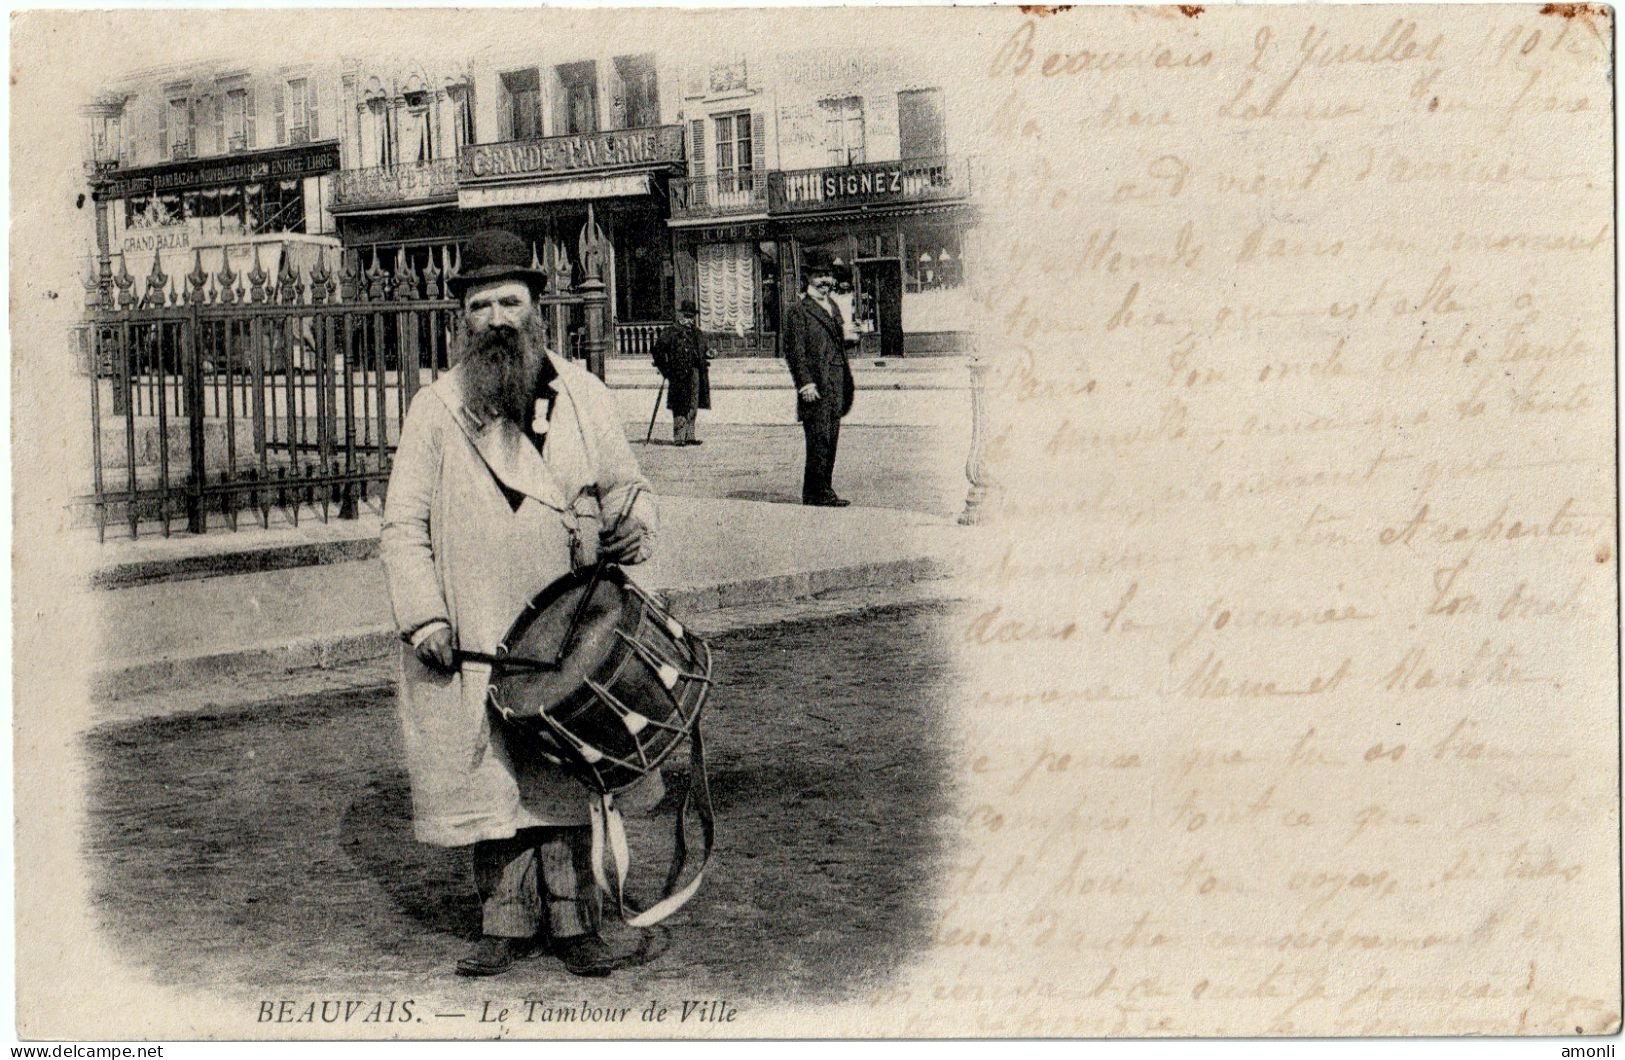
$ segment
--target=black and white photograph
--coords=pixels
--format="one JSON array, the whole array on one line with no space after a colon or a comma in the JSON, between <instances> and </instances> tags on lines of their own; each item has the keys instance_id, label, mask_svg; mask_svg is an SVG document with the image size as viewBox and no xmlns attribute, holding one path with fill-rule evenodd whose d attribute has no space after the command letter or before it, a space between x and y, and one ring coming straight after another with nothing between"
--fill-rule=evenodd
<instances>
[{"instance_id":1,"label":"black and white photograph","mask_svg":"<svg viewBox=\"0 0 1625 1060\"><path fill-rule=\"evenodd\" d=\"M11 22L11 286L17 1028L20 1041L806 1038L1304 1038L1618 1035L1620 991L1613 10L1593 5L1083 7L30 10Z\"/></svg>"}]
</instances>

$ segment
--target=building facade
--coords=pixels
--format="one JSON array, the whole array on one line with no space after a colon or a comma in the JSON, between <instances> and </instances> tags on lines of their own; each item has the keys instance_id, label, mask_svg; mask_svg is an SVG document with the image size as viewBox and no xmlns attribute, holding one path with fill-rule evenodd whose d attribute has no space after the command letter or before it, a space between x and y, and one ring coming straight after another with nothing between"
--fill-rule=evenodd
<instances>
[{"instance_id":1,"label":"building facade","mask_svg":"<svg viewBox=\"0 0 1625 1060\"><path fill-rule=\"evenodd\" d=\"M841 277L852 282L854 311L864 353L887 357L958 350L967 324L962 278L963 233L973 222L970 160L951 152L958 137L936 81L892 54L818 48L696 63L685 76L684 117L688 146L687 174L673 184L672 222L679 296L697 301L703 328L752 352L775 352L782 315L796 296L799 267L810 250L834 259Z\"/></svg>"},{"instance_id":2,"label":"building facade","mask_svg":"<svg viewBox=\"0 0 1625 1060\"><path fill-rule=\"evenodd\" d=\"M222 251L234 272L246 273L256 265L273 274L287 254L296 266L309 269L319 254L339 246L332 214L333 187L341 162L338 126L338 64L298 63L268 67L196 65L148 70L107 87L85 111L87 174L98 209L106 211L106 248L137 279L149 275L156 260L165 275L178 278L191 270L200 250L211 272L220 269Z\"/></svg>"},{"instance_id":3,"label":"building facade","mask_svg":"<svg viewBox=\"0 0 1625 1060\"><path fill-rule=\"evenodd\" d=\"M695 60L690 53L581 54L568 48L517 45L485 50L465 61L349 60L258 69L216 66L152 70L107 89L87 111L87 163L96 197L109 207L109 246L138 277L157 259L169 276L187 272L195 248L227 247L234 267L276 269L284 252L304 269L323 248L343 247L346 269L445 269L472 231L498 224L526 237L560 289L581 281L584 230L592 223L608 248L605 275L621 353L641 353L681 300L696 301L702 325L721 354L774 355L802 261L810 251L828 255L854 287L851 304L865 354L891 356L959 350L967 313L961 283L965 231L973 222L970 161L954 150L964 139L932 76L887 53L821 48Z\"/></svg>"},{"instance_id":4,"label":"building facade","mask_svg":"<svg viewBox=\"0 0 1625 1060\"><path fill-rule=\"evenodd\" d=\"M353 64L345 73L346 157L334 212L345 247L388 270L402 253L421 266L430 255L448 253L474 230L500 224L531 241L539 263L571 283L581 278L580 234L590 219L604 234L611 252L605 277L616 319L629 326L671 319L673 283L667 219L667 179L683 170L683 147L671 74L652 54L542 55L529 48L483 54L458 70Z\"/></svg>"}]
</instances>

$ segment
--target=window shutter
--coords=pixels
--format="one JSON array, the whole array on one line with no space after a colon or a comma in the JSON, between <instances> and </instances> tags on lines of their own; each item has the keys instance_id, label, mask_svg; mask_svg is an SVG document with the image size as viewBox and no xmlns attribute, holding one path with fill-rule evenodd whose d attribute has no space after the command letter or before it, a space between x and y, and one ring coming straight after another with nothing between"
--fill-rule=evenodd
<instances>
[{"instance_id":1,"label":"window shutter","mask_svg":"<svg viewBox=\"0 0 1625 1060\"><path fill-rule=\"evenodd\" d=\"M689 154L690 176L697 178L703 178L706 172L705 157L705 132L703 119L695 119L690 122L690 135Z\"/></svg>"},{"instance_id":2,"label":"window shutter","mask_svg":"<svg viewBox=\"0 0 1625 1060\"><path fill-rule=\"evenodd\" d=\"M279 82L274 89L273 103L275 130L275 143L279 145L284 144L287 139L285 105L285 98L286 86Z\"/></svg>"},{"instance_id":3,"label":"window shutter","mask_svg":"<svg viewBox=\"0 0 1625 1060\"><path fill-rule=\"evenodd\" d=\"M766 169L765 156L765 128L760 111L753 111L750 116L752 153L751 166L754 171L759 174L764 173Z\"/></svg>"},{"instance_id":4,"label":"window shutter","mask_svg":"<svg viewBox=\"0 0 1625 1060\"><path fill-rule=\"evenodd\" d=\"M224 153L226 146L225 93L217 93L214 99L214 109L215 149L217 153Z\"/></svg>"},{"instance_id":5,"label":"window shutter","mask_svg":"<svg viewBox=\"0 0 1625 1060\"><path fill-rule=\"evenodd\" d=\"M160 99L160 103L158 115L158 138L161 158L167 160L170 154L169 139L167 126L169 105L168 99Z\"/></svg>"},{"instance_id":6,"label":"window shutter","mask_svg":"<svg viewBox=\"0 0 1625 1060\"><path fill-rule=\"evenodd\" d=\"M256 124L255 93L253 87L249 86L245 91L245 113L244 130L247 148L252 148L256 147Z\"/></svg>"},{"instance_id":7,"label":"window shutter","mask_svg":"<svg viewBox=\"0 0 1625 1060\"><path fill-rule=\"evenodd\" d=\"M307 102L307 127L310 140L314 141L320 138L320 127L319 123L320 109L319 92L320 82L315 79L307 80L306 98Z\"/></svg>"}]
</instances>

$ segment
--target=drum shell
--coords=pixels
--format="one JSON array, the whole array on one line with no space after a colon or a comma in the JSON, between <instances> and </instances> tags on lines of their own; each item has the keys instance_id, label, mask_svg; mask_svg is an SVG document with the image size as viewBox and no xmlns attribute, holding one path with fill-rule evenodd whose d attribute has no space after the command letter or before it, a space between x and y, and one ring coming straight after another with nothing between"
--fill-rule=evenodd
<instances>
[{"instance_id":1,"label":"drum shell","mask_svg":"<svg viewBox=\"0 0 1625 1060\"><path fill-rule=\"evenodd\" d=\"M607 650L574 673L572 665L582 660L567 656L566 670L574 689L557 699L557 679L514 673L493 679L491 702L510 733L509 746L515 754L536 754L563 766L594 791L611 792L626 788L653 771L685 740L698 721L708 690L711 661L708 647L616 568L595 587L591 608L600 622L607 620L604 602L614 595L619 604ZM545 589L516 622L498 654L537 654L538 637L525 638L539 617L574 610L581 582L579 572Z\"/></svg>"}]
</instances>

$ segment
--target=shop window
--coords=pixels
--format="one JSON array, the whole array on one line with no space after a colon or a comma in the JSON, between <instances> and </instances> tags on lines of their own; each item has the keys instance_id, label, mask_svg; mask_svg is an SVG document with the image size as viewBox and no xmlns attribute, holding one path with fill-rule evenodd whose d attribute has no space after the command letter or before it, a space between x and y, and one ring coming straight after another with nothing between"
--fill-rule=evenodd
<instances>
[{"instance_id":1,"label":"shop window","mask_svg":"<svg viewBox=\"0 0 1625 1060\"><path fill-rule=\"evenodd\" d=\"M940 90L935 88L902 91L898 93L900 155L901 159L934 158L947 154L946 139Z\"/></svg>"},{"instance_id":2,"label":"shop window","mask_svg":"<svg viewBox=\"0 0 1625 1060\"><path fill-rule=\"evenodd\" d=\"M654 58L652 55L620 56L613 60L620 87L623 128L633 129L653 127L659 125L659 106L657 80Z\"/></svg>"},{"instance_id":3,"label":"shop window","mask_svg":"<svg viewBox=\"0 0 1625 1060\"><path fill-rule=\"evenodd\" d=\"M559 102L562 108L558 132L571 135L592 133L599 130L596 62L586 61L558 66L556 71L560 88Z\"/></svg>"},{"instance_id":4,"label":"shop window","mask_svg":"<svg viewBox=\"0 0 1625 1060\"><path fill-rule=\"evenodd\" d=\"M534 68L506 72L501 75L502 93L502 138L506 140L530 139L541 136L541 97L538 71Z\"/></svg>"},{"instance_id":5,"label":"shop window","mask_svg":"<svg viewBox=\"0 0 1625 1060\"><path fill-rule=\"evenodd\" d=\"M756 295L759 289L754 245L745 243L701 244L697 253L697 299L702 330L742 335L755 328Z\"/></svg>"},{"instance_id":6,"label":"shop window","mask_svg":"<svg viewBox=\"0 0 1625 1060\"><path fill-rule=\"evenodd\" d=\"M752 121L749 111L715 117L717 186L720 193L750 191L753 161L752 142Z\"/></svg>"},{"instance_id":7,"label":"shop window","mask_svg":"<svg viewBox=\"0 0 1625 1060\"><path fill-rule=\"evenodd\" d=\"M863 108L861 96L821 99L820 106L824 119L824 140L828 166L839 166L863 163L866 159Z\"/></svg>"},{"instance_id":8,"label":"shop window","mask_svg":"<svg viewBox=\"0 0 1625 1060\"><path fill-rule=\"evenodd\" d=\"M961 247L957 231L944 230L906 235L904 260L906 290L916 292L958 287L962 279Z\"/></svg>"}]
</instances>

